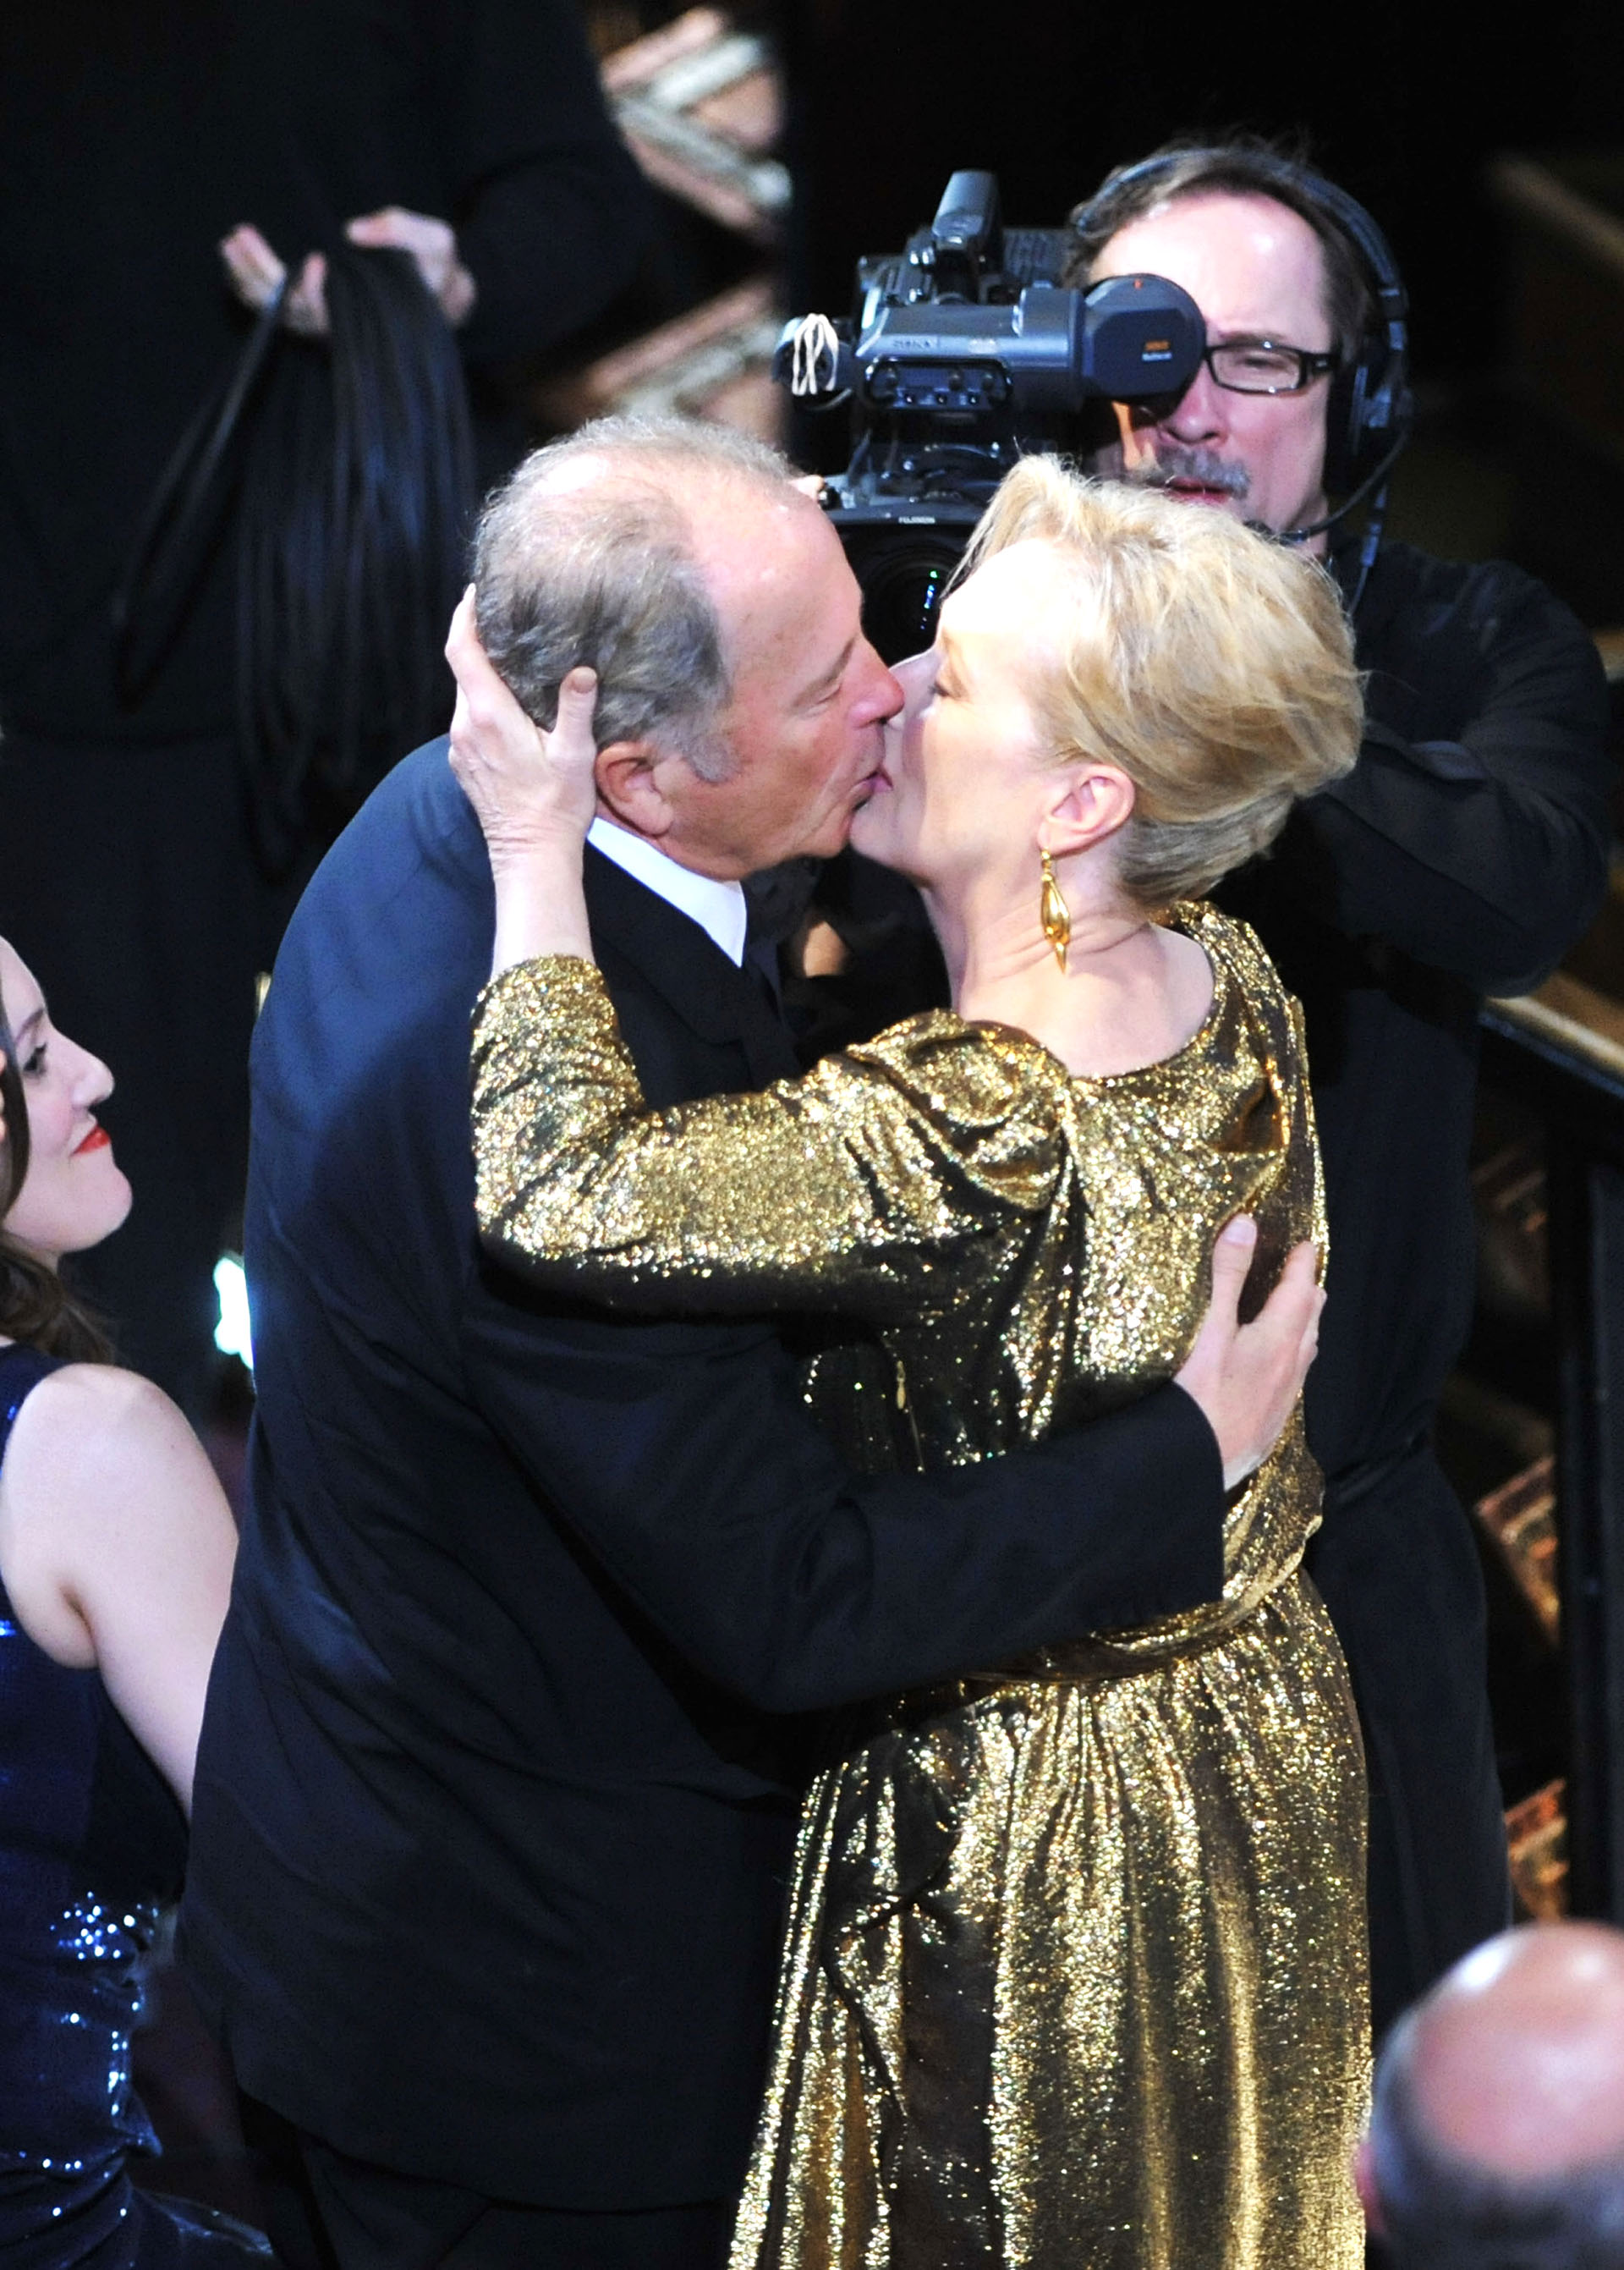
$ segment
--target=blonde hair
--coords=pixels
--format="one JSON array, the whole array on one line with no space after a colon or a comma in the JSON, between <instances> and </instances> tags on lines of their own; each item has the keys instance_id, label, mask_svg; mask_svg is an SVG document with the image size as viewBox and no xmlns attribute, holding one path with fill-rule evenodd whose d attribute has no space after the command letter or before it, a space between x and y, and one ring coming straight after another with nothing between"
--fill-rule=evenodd
<instances>
[{"instance_id":1,"label":"blonde hair","mask_svg":"<svg viewBox=\"0 0 1624 2270\"><path fill-rule=\"evenodd\" d=\"M1076 604L1061 655L1036 674L1028 698L1057 766L1089 759L1116 765L1136 784L1135 808L1119 839L1118 879L1131 899L1150 910L1204 893L1276 838L1294 802L1351 770L1358 753L1364 713L1350 629L1331 578L1316 561L1252 531L1226 514L1125 484L1086 479L1051 456L1025 457L1005 478L975 530L956 581L1019 541L1045 540L1072 557Z\"/></svg>"}]
</instances>

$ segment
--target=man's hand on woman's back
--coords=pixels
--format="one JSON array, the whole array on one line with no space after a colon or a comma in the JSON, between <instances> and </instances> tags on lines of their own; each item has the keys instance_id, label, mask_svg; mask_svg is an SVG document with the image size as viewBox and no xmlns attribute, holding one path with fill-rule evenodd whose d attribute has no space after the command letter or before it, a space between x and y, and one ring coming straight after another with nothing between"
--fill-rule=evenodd
<instances>
[{"instance_id":1,"label":"man's hand on woman's back","mask_svg":"<svg viewBox=\"0 0 1624 2270\"><path fill-rule=\"evenodd\" d=\"M1311 1242L1301 1243L1289 1256L1279 1283L1255 1320L1241 1325L1237 1309L1256 1245L1256 1224L1243 1215L1227 1224L1213 1249L1212 1299L1194 1346L1175 1382L1194 1399L1212 1428L1222 1458L1225 1487L1232 1489L1258 1466L1270 1451L1290 1415L1316 1352L1324 1294L1317 1281L1317 1254Z\"/></svg>"}]
</instances>

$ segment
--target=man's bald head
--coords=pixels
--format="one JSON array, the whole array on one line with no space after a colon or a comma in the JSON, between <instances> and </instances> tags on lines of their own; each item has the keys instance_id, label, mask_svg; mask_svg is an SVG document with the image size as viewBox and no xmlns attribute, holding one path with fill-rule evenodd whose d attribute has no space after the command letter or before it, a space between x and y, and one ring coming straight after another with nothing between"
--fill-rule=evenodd
<instances>
[{"instance_id":1,"label":"man's bald head","mask_svg":"<svg viewBox=\"0 0 1624 2270\"><path fill-rule=\"evenodd\" d=\"M1624 2264L1624 1933L1598 1924L1530 1925L1493 1940L1465 1959L1394 2031L1379 2062L1365 2185L1399 2262L1499 2270L1620 2270Z\"/></svg>"},{"instance_id":2,"label":"man's bald head","mask_svg":"<svg viewBox=\"0 0 1624 2270\"><path fill-rule=\"evenodd\" d=\"M604 419L530 455L486 506L477 534L475 560L479 634L493 663L533 719L551 726L563 676L578 663L596 669L601 684L594 726L599 743L653 741L684 754L704 778L724 778L731 760L718 726L732 683L705 530L746 516L813 509L790 486L792 470L780 453L742 434L692 422Z\"/></svg>"},{"instance_id":3,"label":"man's bald head","mask_svg":"<svg viewBox=\"0 0 1624 2270\"><path fill-rule=\"evenodd\" d=\"M1492 1940L1463 1961L1417 2014L1410 2066L1415 2105L1437 2144L1509 2177L1544 2177L1624 2151L1624 1933L1601 1925L1576 1923L1525 1928Z\"/></svg>"}]
</instances>

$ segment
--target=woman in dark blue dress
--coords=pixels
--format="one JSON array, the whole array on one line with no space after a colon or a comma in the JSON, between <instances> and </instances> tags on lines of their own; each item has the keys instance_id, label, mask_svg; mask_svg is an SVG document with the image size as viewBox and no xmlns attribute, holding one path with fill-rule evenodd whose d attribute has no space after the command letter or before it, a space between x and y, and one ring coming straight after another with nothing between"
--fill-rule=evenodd
<instances>
[{"instance_id":1,"label":"woman in dark blue dress","mask_svg":"<svg viewBox=\"0 0 1624 2270\"><path fill-rule=\"evenodd\" d=\"M225 2217L134 2191L126 2162L158 2146L130 2081L130 2036L141 2009L141 1969L162 1904L180 1888L196 1743L210 1660L226 1605L234 1539L228 1507L186 1421L157 1388L111 1365L102 1337L63 1287L56 1265L116 1229L131 1198L93 1110L112 1086L106 1067L52 1029L33 977L0 939L0 2261L10 2270L223 2270L272 2259L263 2239Z\"/></svg>"}]
</instances>

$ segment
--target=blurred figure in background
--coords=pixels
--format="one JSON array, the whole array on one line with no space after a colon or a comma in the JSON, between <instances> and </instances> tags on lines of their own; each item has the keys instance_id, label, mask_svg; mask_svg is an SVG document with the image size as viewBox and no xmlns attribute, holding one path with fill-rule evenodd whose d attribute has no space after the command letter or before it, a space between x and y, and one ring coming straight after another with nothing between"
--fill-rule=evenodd
<instances>
[{"instance_id":1,"label":"blurred figure in background","mask_svg":"<svg viewBox=\"0 0 1624 2270\"><path fill-rule=\"evenodd\" d=\"M1371 2228L1384 2238L1393 2270L1620 2270L1624 2264L1624 1932L1601 1924L1564 1923L1524 1927L1492 1940L1464 1959L1391 2035L1378 2063L1371 2129L1359 2156L1358 2182Z\"/></svg>"},{"instance_id":2,"label":"blurred figure in background","mask_svg":"<svg viewBox=\"0 0 1624 2270\"><path fill-rule=\"evenodd\" d=\"M356 0L18 0L0 29L0 286L8 311L0 370L0 905L19 948L47 969L69 1026L125 1067L112 1122L141 1198L131 1220L85 1272L130 1359L198 1415L212 1383L213 1265L240 1206L246 1148L246 1057L256 973L268 967L286 892L368 785L369 742L340 647L286 654L270 644L280 621L389 638L352 590L336 606L300 551L310 531L287 516L238 559L243 519L285 486L266 452L313 449L321 431L347 435L356 464L352 521L321 530L330 572L360 524L381 532L397 582L430 587L460 562L418 557L388 501L423 452L444 449L467 374L472 443L438 492L441 555L460 546L450 490L472 495L518 455L524 437L501 378L510 360L545 348L594 315L627 278L641 228L642 190L606 114L574 0L407 0L386 11ZM210 464L204 418L166 523L167 574L118 638L114 605L164 471L251 336L250 305L270 300L283 271L286 290L225 449ZM446 342L445 419L412 423L416 389L396 389L357 344L382 300L434 365L430 315ZM405 459L367 489L367 449L382 426ZM439 693L438 629L427 652L389 657L402 678L432 667ZM323 740L336 715L352 763L334 768ZM407 733L384 717L389 758L442 718ZM260 683L242 686L238 656L250 654Z\"/></svg>"}]
</instances>

